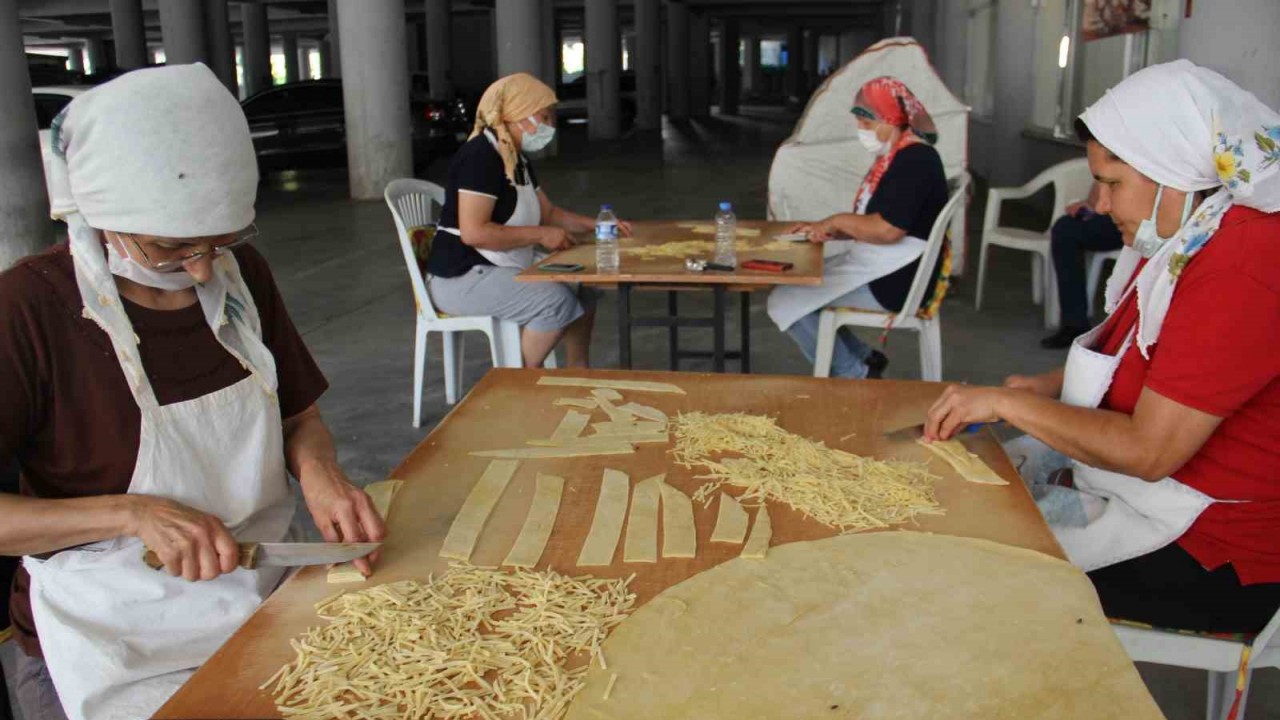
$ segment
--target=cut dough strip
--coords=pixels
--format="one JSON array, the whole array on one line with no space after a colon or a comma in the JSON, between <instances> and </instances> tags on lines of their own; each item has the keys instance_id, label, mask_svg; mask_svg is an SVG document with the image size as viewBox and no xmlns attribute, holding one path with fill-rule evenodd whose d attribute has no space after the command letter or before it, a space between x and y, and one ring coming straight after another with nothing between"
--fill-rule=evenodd
<instances>
[{"instance_id":1,"label":"cut dough strip","mask_svg":"<svg viewBox=\"0 0 1280 720\"><path fill-rule=\"evenodd\" d=\"M750 535L740 555L744 558L755 559L762 559L766 557L772 533L771 522L766 505L762 503L757 511L755 522Z\"/></svg>"},{"instance_id":2,"label":"cut dough strip","mask_svg":"<svg viewBox=\"0 0 1280 720\"><path fill-rule=\"evenodd\" d=\"M624 562L635 562L656 563L657 557L658 512L664 475L657 475L637 484L633 491L630 512L627 523L624 551Z\"/></svg>"},{"instance_id":3,"label":"cut dough strip","mask_svg":"<svg viewBox=\"0 0 1280 720\"><path fill-rule=\"evenodd\" d=\"M565 397L556 399L553 403L554 406L561 407L570 407L589 410L594 410L597 406L596 401L592 398L581 398Z\"/></svg>"},{"instance_id":4,"label":"cut dough strip","mask_svg":"<svg viewBox=\"0 0 1280 720\"><path fill-rule=\"evenodd\" d=\"M662 481L661 486L663 522L663 542L662 557L667 558L696 558L697 537L692 502L688 496Z\"/></svg>"},{"instance_id":5,"label":"cut dough strip","mask_svg":"<svg viewBox=\"0 0 1280 720\"><path fill-rule=\"evenodd\" d=\"M622 411L614 405L613 400L621 397L617 391L610 389L594 389L591 394L596 398L598 407L615 423L626 423L631 422L632 416ZM609 394L618 396L618 398L612 398Z\"/></svg>"},{"instance_id":6,"label":"cut dough strip","mask_svg":"<svg viewBox=\"0 0 1280 720\"><path fill-rule=\"evenodd\" d=\"M601 487L591 528L582 548L577 562L578 566L601 566L610 565L620 537L627 512L630 490L630 480L626 474L612 469L605 469L603 475Z\"/></svg>"},{"instance_id":7,"label":"cut dough strip","mask_svg":"<svg viewBox=\"0 0 1280 720\"><path fill-rule=\"evenodd\" d=\"M611 388L599 388L592 391L592 395L598 399L604 399L610 401L621 401L623 398L622 394L615 389Z\"/></svg>"},{"instance_id":8,"label":"cut dough strip","mask_svg":"<svg viewBox=\"0 0 1280 720\"><path fill-rule=\"evenodd\" d=\"M534 567L541 557L553 529L561 500L564 483L563 478L538 473L536 480L537 484L533 501L520 533L502 565L520 567Z\"/></svg>"},{"instance_id":9,"label":"cut dough strip","mask_svg":"<svg viewBox=\"0 0 1280 720\"><path fill-rule=\"evenodd\" d=\"M620 406L619 405L618 409L628 413L635 417L653 421L665 424L668 420L667 414L660 410L655 408L631 402Z\"/></svg>"},{"instance_id":10,"label":"cut dough strip","mask_svg":"<svg viewBox=\"0 0 1280 720\"><path fill-rule=\"evenodd\" d=\"M498 460L490 463L464 502L445 539L439 554L443 557L468 562L481 532L489 516L515 472L520 463L509 460Z\"/></svg>"},{"instance_id":11,"label":"cut dough strip","mask_svg":"<svg viewBox=\"0 0 1280 720\"><path fill-rule=\"evenodd\" d=\"M528 445L535 447L566 448L585 448L600 447L611 448L623 444L648 443L669 443L669 436L664 433L659 434L644 432L636 432L631 434L601 435L573 438L564 441L537 439L527 441Z\"/></svg>"},{"instance_id":12,"label":"cut dough strip","mask_svg":"<svg viewBox=\"0 0 1280 720\"><path fill-rule=\"evenodd\" d=\"M712 542L742 544L746 536L749 522L749 516L736 499L722 492L720 496L720 502L716 525L710 540Z\"/></svg>"},{"instance_id":13,"label":"cut dough strip","mask_svg":"<svg viewBox=\"0 0 1280 720\"><path fill-rule=\"evenodd\" d=\"M590 421L590 414L573 410L569 410L551 436L551 440L561 442L577 438L581 435Z\"/></svg>"},{"instance_id":14,"label":"cut dough strip","mask_svg":"<svg viewBox=\"0 0 1280 720\"><path fill-rule=\"evenodd\" d=\"M388 517L392 501L405 482L397 479L389 479L382 481L371 483L364 488L364 492L370 497L375 509L384 520ZM328 583L335 584L362 582L366 579L355 566L353 562L346 562L333 566L328 572L327 579Z\"/></svg>"},{"instance_id":15,"label":"cut dough strip","mask_svg":"<svg viewBox=\"0 0 1280 720\"><path fill-rule=\"evenodd\" d=\"M622 421L595 422L591 426L596 436L608 436L641 433L667 434L667 426L663 423L647 421L640 422L626 420Z\"/></svg>"},{"instance_id":16,"label":"cut dough strip","mask_svg":"<svg viewBox=\"0 0 1280 720\"><path fill-rule=\"evenodd\" d=\"M965 480L976 484L997 485L1009 485L1008 481L996 473L975 454L971 453L963 444L956 440L938 441L927 443L922 440L917 440L918 443L945 461Z\"/></svg>"},{"instance_id":17,"label":"cut dough strip","mask_svg":"<svg viewBox=\"0 0 1280 720\"><path fill-rule=\"evenodd\" d=\"M538 385L551 386L584 387L593 388L607 388L643 392L652 392L678 394L686 394L684 390L677 386L669 383L641 381L614 380L555 376L544 376L538 379Z\"/></svg>"},{"instance_id":18,"label":"cut dough strip","mask_svg":"<svg viewBox=\"0 0 1280 720\"><path fill-rule=\"evenodd\" d=\"M615 443L585 444L577 444L565 447L532 447L471 452L470 456L503 459L543 459L581 457L587 456L632 454L636 451L631 445L624 442Z\"/></svg>"}]
</instances>

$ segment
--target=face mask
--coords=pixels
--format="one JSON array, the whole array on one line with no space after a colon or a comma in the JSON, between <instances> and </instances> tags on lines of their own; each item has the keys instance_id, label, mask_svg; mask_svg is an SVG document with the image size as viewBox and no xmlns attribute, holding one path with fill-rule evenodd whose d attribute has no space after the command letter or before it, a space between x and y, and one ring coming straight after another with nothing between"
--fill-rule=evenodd
<instances>
[{"instance_id":1,"label":"face mask","mask_svg":"<svg viewBox=\"0 0 1280 720\"><path fill-rule=\"evenodd\" d=\"M879 139L874 130L868 130L860 128L857 131L859 141L867 151L877 156L885 154L888 148L888 143Z\"/></svg>"},{"instance_id":2,"label":"face mask","mask_svg":"<svg viewBox=\"0 0 1280 720\"><path fill-rule=\"evenodd\" d=\"M533 132L524 132L521 143L522 149L529 152L536 152L544 148L551 142L555 135L556 129L553 127L542 123L535 118L529 118L535 122L536 127Z\"/></svg>"},{"instance_id":3,"label":"face mask","mask_svg":"<svg viewBox=\"0 0 1280 720\"><path fill-rule=\"evenodd\" d=\"M1163 191L1163 185L1159 185L1151 217L1142 221L1135 233L1133 247L1143 258L1150 259L1173 237L1165 238L1159 236L1156 222ZM1187 192L1184 206L1178 228L1180 230L1187 220L1191 212L1193 193Z\"/></svg>"},{"instance_id":4,"label":"face mask","mask_svg":"<svg viewBox=\"0 0 1280 720\"><path fill-rule=\"evenodd\" d=\"M179 291L193 288L197 283L196 279L187 271L159 272L134 260L132 256L122 257L114 247L107 247L108 268L113 275L124 278L145 286L167 291ZM122 242L118 237L115 242Z\"/></svg>"}]
</instances>

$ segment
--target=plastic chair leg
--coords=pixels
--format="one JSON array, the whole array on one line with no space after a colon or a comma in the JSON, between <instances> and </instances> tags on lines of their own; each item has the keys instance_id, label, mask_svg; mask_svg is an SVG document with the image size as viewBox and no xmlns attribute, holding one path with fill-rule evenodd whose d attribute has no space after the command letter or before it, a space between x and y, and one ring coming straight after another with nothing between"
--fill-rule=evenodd
<instances>
[{"instance_id":1,"label":"plastic chair leg","mask_svg":"<svg viewBox=\"0 0 1280 720\"><path fill-rule=\"evenodd\" d=\"M981 246L978 264L978 273L976 294L975 301L975 310L980 310L981 308L985 283L989 245L984 238Z\"/></svg>"},{"instance_id":2,"label":"plastic chair leg","mask_svg":"<svg viewBox=\"0 0 1280 720\"><path fill-rule=\"evenodd\" d=\"M1060 305L1056 272L1053 266L1051 257L1047 255L1041 256L1044 282L1043 286L1044 294L1045 328L1053 328L1061 325Z\"/></svg>"},{"instance_id":3,"label":"plastic chair leg","mask_svg":"<svg viewBox=\"0 0 1280 720\"><path fill-rule=\"evenodd\" d=\"M457 366L460 354L456 352L456 336L461 334L454 331L446 331L442 333L443 349L445 393L446 403L453 406L457 402L459 385L458 378L459 374Z\"/></svg>"},{"instance_id":4,"label":"plastic chair leg","mask_svg":"<svg viewBox=\"0 0 1280 720\"><path fill-rule=\"evenodd\" d=\"M498 340L494 367L519 368L523 367L523 359L520 341L520 328L515 322L500 320L497 323Z\"/></svg>"},{"instance_id":5,"label":"plastic chair leg","mask_svg":"<svg viewBox=\"0 0 1280 720\"><path fill-rule=\"evenodd\" d=\"M828 308L823 310L820 314L818 337L815 351L814 372L814 377L826 378L830 376L831 365L833 359L837 328L835 320L837 315L834 310Z\"/></svg>"},{"instance_id":6,"label":"plastic chair leg","mask_svg":"<svg viewBox=\"0 0 1280 720\"><path fill-rule=\"evenodd\" d=\"M1043 273L1044 269L1041 256L1032 252L1031 257L1032 285L1032 296L1034 304L1042 304L1045 300L1045 281Z\"/></svg>"},{"instance_id":7,"label":"plastic chair leg","mask_svg":"<svg viewBox=\"0 0 1280 720\"><path fill-rule=\"evenodd\" d=\"M936 317L930 320L922 322L919 333L920 357L922 380L937 382L941 381L942 371L942 350L940 334L940 323Z\"/></svg>"},{"instance_id":8,"label":"plastic chair leg","mask_svg":"<svg viewBox=\"0 0 1280 720\"><path fill-rule=\"evenodd\" d=\"M414 361L413 406L413 427L417 428L421 426L421 415L424 379L427 349L428 331L425 325L419 321L416 330Z\"/></svg>"},{"instance_id":9,"label":"plastic chair leg","mask_svg":"<svg viewBox=\"0 0 1280 720\"><path fill-rule=\"evenodd\" d=\"M558 365L557 366L556 352L554 348L547 356L544 362L543 367L546 369L557 369Z\"/></svg>"},{"instance_id":10,"label":"plastic chair leg","mask_svg":"<svg viewBox=\"0 0 1280 720\"><path fill-rule=\"evenodd\" d=\"M1206 711L1206 720L1224 720L1234 698L1234 694L1236 674L1232 672L1207 671L1208 681Z\"/></svg>"}]
</instances>

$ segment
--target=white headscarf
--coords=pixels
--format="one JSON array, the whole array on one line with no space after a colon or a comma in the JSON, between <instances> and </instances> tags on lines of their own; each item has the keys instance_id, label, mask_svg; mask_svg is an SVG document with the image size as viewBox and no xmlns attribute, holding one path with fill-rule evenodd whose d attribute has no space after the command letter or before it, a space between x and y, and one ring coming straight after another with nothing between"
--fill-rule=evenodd
<instances>
[{"instance_id":1,"label":"white headscarf","mask_svg":"<svg viewBox=\"0 0 1280 720\"><path fill-rule=\"evenodd\" d=\"M1150 260L1136 281L1140 317L1136 341L1145 358L1158 337L1181 269L1213 238L1226 211L1237 204L1270 213L1280 211L1280 115L1220 74L1183 59L1143 69L1119 83L1080 116L1097 142L1156 183L1187 193L1222 188L1202 203L1182 229ZM1107 286L1107 312L1114 312L1141 256L1126 246Z\"/></svg>"}]
</instances>

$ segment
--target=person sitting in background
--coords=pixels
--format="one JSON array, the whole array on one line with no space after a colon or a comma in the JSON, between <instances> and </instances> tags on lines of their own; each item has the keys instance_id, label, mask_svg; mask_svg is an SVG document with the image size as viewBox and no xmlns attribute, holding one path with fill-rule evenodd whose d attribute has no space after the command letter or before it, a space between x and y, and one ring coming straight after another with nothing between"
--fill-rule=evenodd
<instances>
[{"instance_id":1,"label":"person sitting in background","mask_svg":"<svg viewBox=\"0 0 1280 720\"><path fill-rule=\"evenodd\" d=\"M1067 349L1076 337L1085 333L1090 328L1085 264L1086 253L1115 251L1123 247L1122 233L1109 216L1096 212L1098 188L1095 183L1087 200L1069 205L1064 216L1057 220L1051 229L1051 247L1060 303L1061 321L1058 332L1041 340L1041 346L1047 349Z\"/></svg>"}]
</instances>

